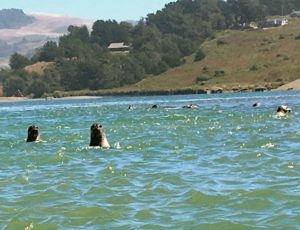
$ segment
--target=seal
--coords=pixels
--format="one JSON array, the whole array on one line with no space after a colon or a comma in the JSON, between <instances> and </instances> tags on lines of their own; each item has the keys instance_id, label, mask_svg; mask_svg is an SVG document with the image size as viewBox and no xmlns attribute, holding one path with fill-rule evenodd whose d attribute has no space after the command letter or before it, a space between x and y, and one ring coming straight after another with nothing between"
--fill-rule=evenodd
<instances>
[{"instance_id":1,"label":"seal","mask_svg":"<svg viewBox=\"0 0 300 230\"><path fill-rule=\"evenodd\" d=\"M127 109L128 111L132 111L133 110L133 106L131 105L129 105Z\"/></svg>"},{"instance_id":2,"label":"seal","mask_svg":"<svg viewBox=\"0 0 300 230\"><path fill-rule=\"evenodd\" d=\"M181 108L190 109L195 109L199 108L199 106L195 104L189 104L184 106Z\"/></svg>"},{"instance_id":3,"label":"seal","mask_svg":"<svg viewBox=\"0 0 300 230\"><path fill-rule=\"evenodd\" d=\"M252 106L253 107L259 107L260 105L260 103L259 102L255 102Z\"/></svg>"},{"instance_id":4,"label":"seal","mask_svg":"<svg viewBox=\"0 0 300 230\"><path fill-rule=\"evenodd\" d=\"M288 106L284 105L280 105L279 107L278 105L277 111L277 115L279 116L283 116L288 115L291 111L291 110Z\"/></svg>"},{"instance_id":5,"label":"seal","mask_svg":"<svg viewBox=\"0 0 300 230\"><path fill-rule=\"evenodd\" d=\"M35 142L39 140L40 138L39 131L39 127L34 125L32 125L28 127L27 142Z\"/></svg>"},{"instance_id":6,"label":"seal","mask_svg":"<svg viewBox=\"0 0 300 230\"><path fill-rule=\"evenodd\" d=\"M110 146L103 128L101 124L95 123L91 125L90 130L90 142L89 146L99 146L105 148L109 148Z\"/></svg>"}]
</instances>

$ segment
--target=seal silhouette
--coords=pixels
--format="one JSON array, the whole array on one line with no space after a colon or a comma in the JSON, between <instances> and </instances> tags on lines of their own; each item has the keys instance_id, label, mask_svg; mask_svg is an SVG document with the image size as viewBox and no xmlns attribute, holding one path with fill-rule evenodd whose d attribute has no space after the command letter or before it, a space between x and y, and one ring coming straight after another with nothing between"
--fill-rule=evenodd
<instances>
[{"instance_id":1,"label":"seal silhouette","mask_svg":"<svg viewBox=\"0 0 300 230\"><path fill-rule=\"evenodd\" d=\"M276 110L278 116L284 116L290 113L291 111L291 110L288 106L284 105L280 105L279 107L278 105L277 112Z\"/></svg>"},{"instance_id":2,"label":"seal silhouette","mask_svg":"<svg viewBox=\"0 0 300 230\"><path fill-rule=\"evenodd\" d=\"M28 127L27 142L34 142L39 140L39 127L35 125L32 125Z\"/></svg>"},{"instance_id":3,"label":"seal silhouette","mask_svg":"<svg viewBox=\"0 0 300 230\"><path fill-rule=\"evenodd\" d=\"M95 123L91 125L90 130L90 142L89 146L99 146L105 148L109 148L110 146L103 128L101 124Z\"/></svg>"}]
</instances>

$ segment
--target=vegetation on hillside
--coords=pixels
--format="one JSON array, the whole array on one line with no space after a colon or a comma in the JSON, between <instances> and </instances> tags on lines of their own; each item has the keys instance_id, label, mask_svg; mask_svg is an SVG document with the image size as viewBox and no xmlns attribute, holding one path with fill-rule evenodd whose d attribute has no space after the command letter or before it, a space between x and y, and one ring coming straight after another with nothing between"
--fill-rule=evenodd
<instances>
[{"instance_id":1,"label":"vegetation on hillside","mask_svg":"<svg viewBox=\"0 0 300 230\"><path fill-rule=\"evenodd\" d=\"M52 93L58 90L62 91L110 89L141 82L150 81L154 79L140 81L148 76L169 73L171 69L184 65L189 58L185 57L196 53L196 58L192 61L205 62L208 49L199 49L199 45L206 41L215 39L216 33L228 29L236 29L247 23L264 20L266 16L289 13L294 9L300 8L300 3L296 0L178 0L177 2L169 3L163 9L140 20L136 26L123 22L119 23L111 20L107 21L99 20L94 23L91 32L85 27L69 26L67 35L61 37L58 42L48 42L38 50L30 60L19 54L12 55L10 62L11 70L4 70L0 72L0 78L3 82L3 88L5 95L9 96L20 90L26 95L37 97ZM202 68L208 73L197 77L197 82L207 82L212 75L221 78L229 72L220 65L219 69L215 69L212 74L210 69ZM39 62L51 62L52 64L40 74L24 70L25 65ZM107 47L111 42L123 42L130 46L130 51L126 53L118 53L110 52ZM254 72L257 67L255 63L250 67ZM221 47L224 41L218 40L217 45ZM179 87L181 82L177 82Z\"/></svg>"},{"instance_id":2,"label":"vegetation on hillside","mask_svg":"<svg viewBox=\"0 0 300 230\"><path fill-rule=\"evenodd\" d=\"M169 70L158 76L153 76L143 80L133 85L123 87L118 91L131 92L135 90L144 91L152 90L163 91L181 89L189 89L195 92L204 89L208 90L216 88L221 88L227 91L240 91L247 90L251 91L257 88L264 87L269 89L273 89L292 81L299 79L300 75L300 42L298 29L300 26L300 19L294 18L289 20L289 24L283 27L272 28L264 30L228 30L217 33L214 39L207 40L201 45L201 49L206 55L204 59L200 61L196 59L198 52L185 58L185 64Z\"/></svg>"}]
</instances>

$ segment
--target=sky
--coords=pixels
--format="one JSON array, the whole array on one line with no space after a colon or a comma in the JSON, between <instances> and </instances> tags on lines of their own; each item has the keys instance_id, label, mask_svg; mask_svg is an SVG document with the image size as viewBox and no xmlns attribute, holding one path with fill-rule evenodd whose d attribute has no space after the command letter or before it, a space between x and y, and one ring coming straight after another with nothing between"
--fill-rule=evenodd
<instances>
[{"instance_id":1,"label":"sky","mask_svg":"<svg viewBox=\"0 0 300 230\"><path fill-rule=\"evenodd\" d=\"M0 9L8 9L13 8L22 9L26 13L46 13L57 14L67 16L77 17L95 20L104 20L113 19L119 22L123 20L138 20L150 13L154 13L158 10L161 10L165 4L176 1L174 0L0 0Z\"/></svg>"}]
</instances>

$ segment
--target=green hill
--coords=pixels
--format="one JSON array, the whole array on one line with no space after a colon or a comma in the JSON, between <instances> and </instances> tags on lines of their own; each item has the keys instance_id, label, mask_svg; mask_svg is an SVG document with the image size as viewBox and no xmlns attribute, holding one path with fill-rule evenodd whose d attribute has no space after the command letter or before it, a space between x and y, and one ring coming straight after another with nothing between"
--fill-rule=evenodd
<instances>
[{"instance_id":1,"label":"green hill","mask_svg":"<svg viewBox=\"0 0 300 230\"><path fill-rule=\"evenodd\" d=\"M300 26L300 19L296 18L289 18L289 25L265 29L247 30L227 30L216 34L215 38L204 42L201 47L205 54L205 58L201 61L195 61L195 53L185 58L185 64L174 68L156 76L149 76L137 83L118 88L92 91L86 90L66 92L56 92L56 96L104 95L127 94L154 94L196 92L204 92L208 90L213 90L221 88L225 91L242 91L247 90L251 91L263 87L270 89L274 89L280 86L300 78L300 36L298 29Z\"/></svg>"},{"instance_id":2,"label":"green hill","mask_svg":"<svg viewBox=\"0 0 300 230\"><path fill-rule=\"evenodd\" d=\"M197 62L194 61L195 54L186 58L186 63L157 76L149 77L133 85L124 87L118 90L132 91L141 90L141 91L166 90L177 90L185 88L198 89L210 89L220 87L226 90L234 90L253 89L257 87L266 87L271 89L300 78L300 34L299 30L300 24L300 19L292 18L287 26L266 29L248 30L243 31L229 30L217 34L215 39L206 41L202 44L202 48L206 56L204 60Z\"/></svg>"},{"instance_id":3,"label":"green hill","mask_svg":"<svg viewBox=\"0 0 300 230\"><path fill-rule=\"evenodd\" d=\"M157 76L149 76L138 83L108 90L86 91L60 92L59 95L84 95L127 94L144 94L178 92L206 91L221 88L225 91L234 91L255 90L256 88L265 87L268 89L274 89L280 86L300 78L300 37L300 19L296 18L289 18L289 24L285 26L265 29L247 30L228 30L218 33L214 39L205 41L201 46L206 56L202 61L194 62L195 54L189 56L185 58L185 64L167 71Z\"/></svg>"}]
</instances>

